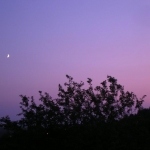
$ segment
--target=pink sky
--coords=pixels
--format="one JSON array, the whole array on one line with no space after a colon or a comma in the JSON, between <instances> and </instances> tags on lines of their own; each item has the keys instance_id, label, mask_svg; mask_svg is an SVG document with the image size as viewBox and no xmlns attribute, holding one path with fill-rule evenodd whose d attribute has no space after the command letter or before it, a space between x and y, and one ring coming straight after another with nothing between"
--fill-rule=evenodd
<instances>
[{"instance_id":1,"label":"pink sky","mask_svg":"<svg viewBox=\"0 0 150 150\"><path fill-rule=\"evenodd\" d=\"M16 119L15 115L20 112L19 103L21 100L19 96L21 94L38 98L38 91L48 92L53 98L57 97L59 83L63 85L67 80L65 76L67 74L73 77L75 81L79 82L82 81L86 82L88 77L92 78L95 86L99 84L106 79L108 75L115 77L118 81L118 83L124 86L125 90L132 91L140 98L144 95L148 95L145 99L144 107L149 107L150 105L149 97L150 89L150 82L149 78L150 74L150 0L104 0L35 0L31 1L27 0L22 1L18 0L1 0L0 3L0 116L10 115L11 118ZM7 54L10 54L10 58L7 59Z\"/></svg>"}]
</instances>

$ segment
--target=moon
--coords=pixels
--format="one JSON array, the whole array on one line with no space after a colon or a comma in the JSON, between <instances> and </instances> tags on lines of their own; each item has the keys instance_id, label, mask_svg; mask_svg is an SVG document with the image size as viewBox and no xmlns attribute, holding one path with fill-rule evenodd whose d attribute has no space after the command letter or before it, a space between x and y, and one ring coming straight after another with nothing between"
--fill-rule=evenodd
<instances>
[{"instance_id":1,"label":"moon","mask_svg":"<svg viewBox=\"0 0 150 150\"><path fill-rule=\"evenodd\" d=\"M11 56L8 54L7 57L8 58Z\"/></svg>"}]
</instances>

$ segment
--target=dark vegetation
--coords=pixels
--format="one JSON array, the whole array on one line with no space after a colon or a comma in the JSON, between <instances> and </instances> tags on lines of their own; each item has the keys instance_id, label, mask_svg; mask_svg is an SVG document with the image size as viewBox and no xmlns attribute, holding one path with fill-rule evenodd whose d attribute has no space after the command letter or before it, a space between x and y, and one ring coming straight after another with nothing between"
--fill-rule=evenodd
<instances>
[{"instance_id":1,"label":"dark vegetation","mask_svg":"<svg viewBox=\"0 0 150 150\"><path fill-rule=\"evenodd\" d=\"M123 86L117 83L116 79L110 76L107 76L107 81L103 81L100 86L92 87L92 80L88 78L89 89L83 89L84 82L78 83L74 82L72 77L66 75L68 83L63 84L67 87L64 89L60 84L59 87L58 99L54 99L47 93L43 93L39 90L40 100L40 105L36 104L33 97L29 97L21 95L20 96L22 100L20 103L21 113L17 115L22 116L21 120L15 121L11 121L9 116L3 117L0 120L0 126L9 132L1 137L0 142L0 149L38 149L62 149L83 150L87 149L98 150L121 150L119 149L125 150L130 149L135 150L146 149L150 149L150 109L144 109L142 106L145 95L139 100L134 93L129 91L125 92Z\"/></svg>"}]
</instances>

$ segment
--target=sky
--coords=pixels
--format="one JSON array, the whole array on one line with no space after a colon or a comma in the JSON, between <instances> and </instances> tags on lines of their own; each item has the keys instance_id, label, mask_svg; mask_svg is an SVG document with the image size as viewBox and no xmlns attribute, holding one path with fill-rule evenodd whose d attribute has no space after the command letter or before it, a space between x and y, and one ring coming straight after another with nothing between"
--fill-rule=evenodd
<instances>
[{"instance_id":1,"label":"sky","mask_svg":"<svg viewBox=\"0 0 150 150\"><path fill-rule=\"evenodd\" d=\"M0 117L9 115L11 119L17 119L16 114L20 113L19 103L22 101L19 95L34 96L36 102L38 102L39 96L38 91L48 92L53 98L57 98L58 90L58 84L62 85L67 81L66 74L72 76L76 82L84 81L86 85L87 78L91 78L93 81L93 86L98 86L103 81L107 79L107 75L109 75L116 78L119 84L123 85L126 91L134 92L140 99L143 95L147 95L143 107L150 107L149 95L150 91L150 5L150 0L63 0L0 0ZM6 58L9 53L10 57Z\"/></svg>"}]
</instances>

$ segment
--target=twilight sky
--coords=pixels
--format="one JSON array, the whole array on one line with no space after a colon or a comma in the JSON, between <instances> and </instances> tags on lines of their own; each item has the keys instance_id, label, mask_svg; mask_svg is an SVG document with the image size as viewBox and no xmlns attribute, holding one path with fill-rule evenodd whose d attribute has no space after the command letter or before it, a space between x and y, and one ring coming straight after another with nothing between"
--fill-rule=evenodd
<instances>
[{"instance_id":1,"label":"twilight sky","mask_svg":"<svg viewBox=\"0 0 150 150\"><path fill-rule=\"evenodd\" d=\"M63 85L67 80L65 76L67 74L73 77L75 81L79 82L82 81L86 82L88 77L93 79L93 84L94 86L98 85L107 78L107 75L113 76L117 79L119 84L123 85L126 91L134 92L140 99L144 94L148 95L145 99L144 107L149 107L150 105L149 97L150 89L150 4L150 0L63 0L0 0L0 117L8 115L13 119L16 119L16 114L20 112L19 105L21 98L18 96L21 94L29 96L34 96L36 101L39 98L38 91L48 92L53 98L57 98L58 88L59 83ZM11 54L9 58L7 58L7 54Z\"/></svg>"}]
</instances>

